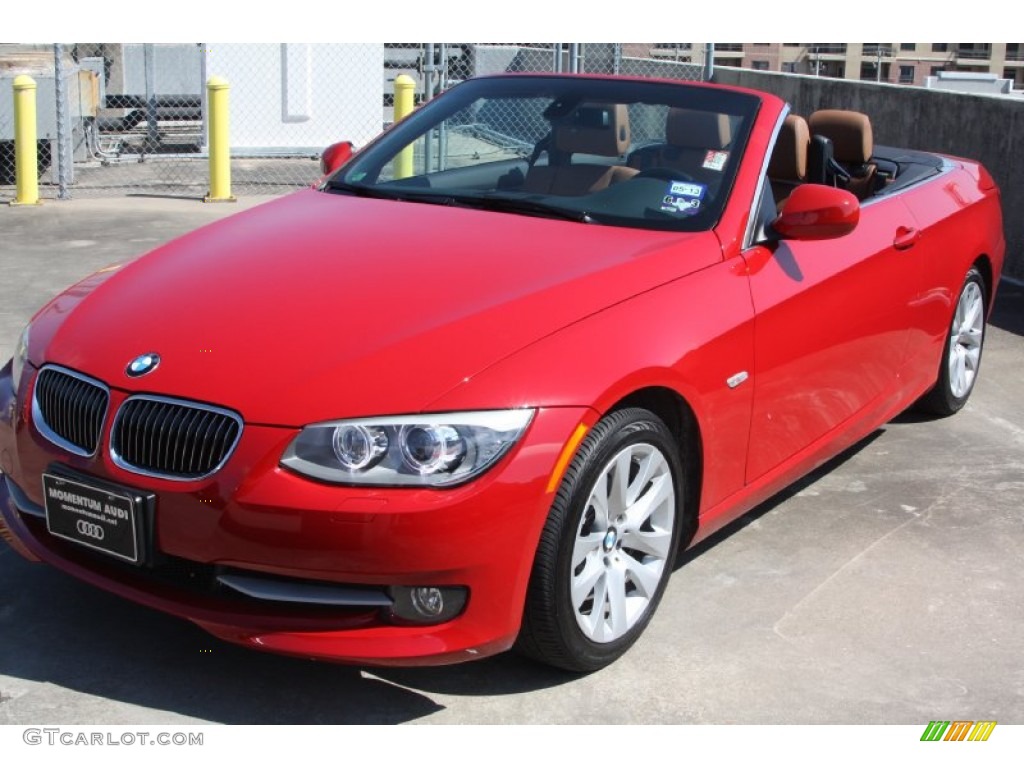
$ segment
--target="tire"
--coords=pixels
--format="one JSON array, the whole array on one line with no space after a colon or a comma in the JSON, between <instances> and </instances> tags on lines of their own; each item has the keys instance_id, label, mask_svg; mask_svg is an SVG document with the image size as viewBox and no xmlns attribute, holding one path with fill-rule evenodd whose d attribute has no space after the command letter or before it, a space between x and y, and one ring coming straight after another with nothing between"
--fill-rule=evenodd
<instances>
[{"instance_id":1,"label":"tire","mask_svg":"<svg viewBox=\"0 0 1024 768\"><path fill-rule=\"evenodd\" d=\"M975 384L980 366L985 333L985 322L987 315L985 280L975 266L968 271L958 298L946 339L937 384L918 402L921 409L940 416L949 416L961 410L967 402Z\"/></svg>"},{"instance_id":2,"label":"tire","mask_svg":"<svg viewBox=\"0 0 1024 768\"><path fill-rule=\"evenodd\" d=\"M537 660L572 672L591 672L610 664L624 654L641 635L656 610L672 570L683 522L684 474L676 442L668 428L655 414L641 408L629 408L607 415L586 437L566 472L542 533L528 590L518 650Z\"/></svg>"}]
</instances>

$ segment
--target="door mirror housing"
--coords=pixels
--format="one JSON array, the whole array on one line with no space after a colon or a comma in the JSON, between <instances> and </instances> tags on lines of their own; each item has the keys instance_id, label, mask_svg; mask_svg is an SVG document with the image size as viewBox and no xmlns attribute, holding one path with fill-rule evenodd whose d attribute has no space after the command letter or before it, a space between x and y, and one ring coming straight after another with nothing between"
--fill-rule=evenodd
<instances>
[{"instance_id":1,"label":"door mirror housing","mask_svg":"<svg viewBox=\"0 0 1024 768\"><path fill-rule=\"evenodd\" d=\"M323 152L321 156L321 170L323 175L328 175L336 171L350 159L354 153L354 146L352 142L348 141L342 141L328 146Z\"/></svg>"},{"instance_id":2,"label":"door mirror housing","mask_svg":"<svg viewBox=\"0 0 1024 768\"><path fill-rule=\"evenodd\" d=\"M783 239L800 240L820 240L838 238L850 233L859 222L860 206L856 196L845 190L823 185L805 184L796 188L785 202L779 215L771 224L771 228Z\"/></svg>"}]
</instances>

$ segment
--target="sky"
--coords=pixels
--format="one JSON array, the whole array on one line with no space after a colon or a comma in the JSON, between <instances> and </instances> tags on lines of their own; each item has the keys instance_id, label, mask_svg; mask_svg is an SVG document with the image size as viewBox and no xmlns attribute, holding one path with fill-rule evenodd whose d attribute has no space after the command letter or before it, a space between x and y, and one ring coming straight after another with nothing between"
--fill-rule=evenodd
<instances>
[{"instance_id":1,"label":"sky","mask_svg":"<svg viewBox=\"0 0 1024 768\"><path fill-rule=\"evenodd\" d=\"M696 41L775 42L812 39L836 42L969 39L992 42L998 29L1007 29L1007 4L989 0L971 0L969 14L938 10L940 6L887 0L862 0L833 8L805 5L805 13L781 13L782 4L751 0L688 2L623 3L616 14L614 2L599 4L594 0L389 0L385 3L332 2L293 0L280 4L280 13L253 12L246 16L244 5L206 0L176 0L171 3L153 3L154 18L147 18L145 4L132 5L132 13L106 13L98 5L67 0L48 0L45 15L34 4L6 2L0 36L6 42L50 42L54 38L119 42L179 42L198 39L228 42L361 42L445 40L608 42L636 42L668 39Z\"/></svg>"}]
</instances>

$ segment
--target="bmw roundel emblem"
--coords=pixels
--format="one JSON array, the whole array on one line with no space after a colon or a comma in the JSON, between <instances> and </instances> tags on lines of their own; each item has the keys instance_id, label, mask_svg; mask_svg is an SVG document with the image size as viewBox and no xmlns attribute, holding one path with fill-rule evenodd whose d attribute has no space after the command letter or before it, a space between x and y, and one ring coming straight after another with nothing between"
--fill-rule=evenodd
<instances>
[{"instance_id":1,"label":"bmw roundel emblem","mask_svg":"<svg viewBox=\"0 0 1024 768\"><path fill-rule=\"evenodd\" d=\"M147 353L134 358L128 365L125 372L130 377L140 377L149 373L156 369L160 362L160 356L155 353Z\"/></svg>"}]
</instances>

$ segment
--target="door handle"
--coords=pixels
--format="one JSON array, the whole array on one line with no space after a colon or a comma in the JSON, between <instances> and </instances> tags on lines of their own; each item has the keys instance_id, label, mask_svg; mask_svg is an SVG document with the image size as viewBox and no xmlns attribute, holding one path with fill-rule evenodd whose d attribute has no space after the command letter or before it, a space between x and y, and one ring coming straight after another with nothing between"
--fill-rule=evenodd
<instances>
[{"instance_id":1,"label":"door handle","mask_svg":"<svg viewBox=\"0 0 1024 768\"><path fill-rule=\"evenodd\" d=\"M897 250L906 250L914 246L920 237L920 231L913 227L899 226L893 240L893 247Z\"/></svg>"}]
</instances>

